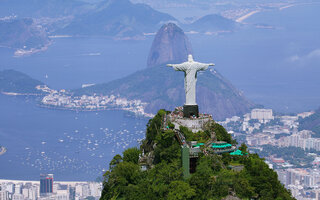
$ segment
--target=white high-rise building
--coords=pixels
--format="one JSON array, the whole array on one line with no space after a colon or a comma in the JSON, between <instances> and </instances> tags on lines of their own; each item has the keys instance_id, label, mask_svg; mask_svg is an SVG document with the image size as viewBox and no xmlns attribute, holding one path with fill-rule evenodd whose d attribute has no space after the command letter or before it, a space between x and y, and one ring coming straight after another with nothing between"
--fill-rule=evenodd
<instances>
[{"instance_id":1,"label":"white high-rise building","mask_svg":"<svg viewBox=\"0 0 320 200\"><path fill-rule=\"evenodd\" d=\"M255 119L263 121L269 120L273 120L274 118L272 109L253 109L251 112L251 119Z\"/></svg>"},{"instance_id":2,"label":"white high-rise building","mask_svg":"<svg viewBox=\"0 0 320 200\"><path fill-rule=\"evenodd\" d=\"M22 194L18 194L16 193L12 195L12 200L24 200L24 198Z\"/></svg>"},{"instance_id":3,"label":"white high-rise building","mask_svg":"<svg viewBox=\"0 0 320 200\"><path fill-rule=\"evenodd\" d=\"M22 184L15 184L15 187L14 194L22 194Z\"/></svg>"},{"instance_id":4,"label":"white high-rise building","mask_svg":"<svg viewBox=\"0 0 320 200\"><path fill-rule=\"evenodd\" d=\"M6 191L0 191L0 200L9 200L9 193Z\"/></svg>"}]
</instances>

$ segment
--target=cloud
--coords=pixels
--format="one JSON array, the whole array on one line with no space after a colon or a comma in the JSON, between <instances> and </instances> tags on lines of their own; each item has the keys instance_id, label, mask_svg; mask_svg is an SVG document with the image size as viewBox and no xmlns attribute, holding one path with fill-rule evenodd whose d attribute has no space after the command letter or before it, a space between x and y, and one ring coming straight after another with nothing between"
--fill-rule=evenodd
<instances>
[{"instance_id":1,"label":"cloud","mask_svg":"<svg viewBox=\"0 0 320 200\"><path fill-rule=\"evenodd\" d=\"M311 59L314 58L320 58L320 49L317 49L311 52L307 55L307 58Z\"/></svg>"},{"instance_id":2,"label":"cloud","mask_svg":"<svg viewBox=\"0 0 320 200\"><path fill-rule=\"evenodd\" d=\"M305 55L300 55L302 56L296 55L294 55L288 58L287 60L290 62L298 62L303 63L307 62L311 60L320 59L320 49L316 49L312 51Z\"/></svg>"}]
</instances>

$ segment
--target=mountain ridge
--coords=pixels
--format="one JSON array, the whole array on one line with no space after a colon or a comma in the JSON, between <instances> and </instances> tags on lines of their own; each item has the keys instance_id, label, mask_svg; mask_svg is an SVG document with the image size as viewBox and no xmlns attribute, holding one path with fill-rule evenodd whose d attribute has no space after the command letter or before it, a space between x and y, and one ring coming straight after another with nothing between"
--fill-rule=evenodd
<instances>
[{"instance_id":1,"label":"mountain ridge","mask_svg":"<svg viewBox=\"0 0 320 200\"><path fill-rule=\"evenodd\" d=\"M2 36L0 39L0 45L6 47L17 49L22 49L26 50L35 49L40 49L50 43L50 40L44 28L36 24L32 18L24 18L20 19L12 18L13 19L0 20L0 35Z\"/></svg>"},{"instance_id":2,"label":"mountain ridge","mask_svg":"<svg viewBox=\"0 0 320 200\"><path fill-rule=\"evenodd\" d=\"M45 85L42 82L32 78L26 74L23 73L15 70L4 70L0 71L0 92L4 93L8 93L29 94L35 94L39 95L40 94L45 94L41 91L36 89L36 86L41 85Z\"/></svg>"},{"instance_id":3,"label":"mountain ridge","mask_svg":"<svg viewBox=\"0 0 320 200\"><path fill-rule=\"evenodd\" d=\"M152 32L158 28L161 24L167 21L175 21L176 19L168 14L162 13L153 9L149 6L144 4L133 4L127 0L111 0L109 1L100 3L97 10L78 17L75 19L68 25L62 29L57 31L56 34L83 35L101 35L110 36L118 38L122 38L143 37L144 34Z\"/></svg>"}]
</instances>

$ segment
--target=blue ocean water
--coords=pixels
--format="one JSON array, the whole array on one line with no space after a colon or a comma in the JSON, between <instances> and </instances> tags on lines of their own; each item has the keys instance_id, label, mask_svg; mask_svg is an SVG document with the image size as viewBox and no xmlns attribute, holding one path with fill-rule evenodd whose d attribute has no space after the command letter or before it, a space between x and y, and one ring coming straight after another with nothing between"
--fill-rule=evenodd
<instances>
[{"instance_id":1,"label":"blue ocean water","mask_svg":"<svg viewBox=\"0 0 320 200\"><path fill-rule=\"evenodd\" d=\"M0 156L0 179L9 179L38 180L40 173L53 173L56 180L94 180L98 177L102 176L104 170L108 169L108 165L113 156L123 152L123 150L129 147L138 146L138 140L144 138L146 124L148 119L144 118L127 117L128 113L122 111L78 112L46 109L38 107L34 98L18 97L13 97L0 95L0 144L6 147L7 151L4 155Z\"/></svg>"},{"instance_id":2,"label":"blue ocean water","mask_svg":"<svg viewBox=\"0 0 320 200\"><path fill-rule=\"evenodd\" d=\"M0 48L0 70L5 69L15 69L23 72L34 78L42 81L52 87L58 89L63 89L79 88L82 84L93 83L103 83L123 77L146 67L148 53L151 46L152 38L148 38L142 41L116 41L101 37L73 37L71 38L59 38L53 39L53 43L46 51L34 54L30 56L18 57L13 57L13 50Z\"/></svg>"}]
</instances>

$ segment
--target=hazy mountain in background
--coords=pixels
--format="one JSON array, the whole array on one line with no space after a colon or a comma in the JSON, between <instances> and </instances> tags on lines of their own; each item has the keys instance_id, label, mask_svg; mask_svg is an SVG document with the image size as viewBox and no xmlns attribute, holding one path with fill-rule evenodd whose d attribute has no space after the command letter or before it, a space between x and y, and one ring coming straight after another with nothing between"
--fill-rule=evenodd
<instances>
[{"instance_id":1,"label":"hazy mountain in background","mask_svg":"<svg viewBox=\"0 0 320 200\"><path fill-rule=\"evenodd\" d=\"M59 34L80 35L99 35L110 36L119 38L143 36L145 32L146 33L154 32L158 29L160 25L170 20L174 21L176 19L171 16L167 14L159 12L144 4L133 4L128 0L110 0L108 1L104 1L97 5L95 10L84 15L78 17L66 27L56 32Z\"/></svg>"},{"instance_id":2,"label":"hazy mountain in background","mask_svg":"<svg viewBox=\"0 0 320 200\"><path fill-rule=\"evenodd\" d=\"M170 68L163 65L150 67L123 78L107 83L80 89L74 91L74 95L94 95L92 94L114 95L131 100L140 100L147 103L145 110L148 113L155 113L160 109L172 110L178 105L182 106L185 102L184 79L184 74L181 72L177 72ZM241 115L248 112L254 104L248 101L234 86L215 70L213 69L198 73L197 92L197 101L201 112L213 114L214 118L219 120L236 115ZM179 32L179 40L184 41L185 37L181 29L172 24L167 24L162 27L159 32L165 32L164 29L169 28ZM160 41L172 42L178 34L163 34L163 39L158 35L153 42ZM180 54L163 54L168 56L167 58L163 57L162 61L176 60L181 59ZM160 52L164 50L156 49L156 47L162 48L162 45L156 45L151 48L150 56L155 52ZM178 49L177 45L181 45L181 43L173 43L168 46L174 49Z\"/></svg>"},{"instance_id":3,"label":"hazy mountain in background","mask_svg":"<svg viewBox=\"0 0 320 200\"><path fill-rule=\"evenodd\" d=\"M210 14L212 15L207 15L201 18L190 24L184 26L184 29L188 31L189 31L205 32L227 31L233 31L236 27L236 22L232 20L226 18L216 14Z\"/></svg>"},{"instance_id":4,"label":"hazy mountain in background","mask_svg":"<svg viewBox=\"0 0 320 200\"><path fill-rule=\"evenodd\" d=\"M38 85L44 85L43 83L39 81L34 79L23 73L13 70L2 70L4 71L0 71L0 92L5 92L29 94L42 94L43 92L36 89L35 87Z\"/></svg>"},{"instance_id":5,"label":"hazy mountain in background","mask_svg":"<svg viewBox=\"0 0 320 200\"><path fill-rule=\"evenodd\" d=\"M180 63L187 60L188 54L192 54L192 48L188 38L184 33L183 30L173 23L169 23L162 26L156 35L149 53L147 64L148 67L151 67L163 65L170 63L177 64L175 63Z\"/></svg>"},{"instance_id":6,"label":"hazy mountain in background","mask_svg":"<svg viewBox=\"0 0 320 200\"><path fill-rule=\"evenodd\" d=\"M73 15L78 15L82 13L87 12L90 8L90 4L81 1L75 0L0 0L0 17L4 17L10 15L16 15L19 17L31 17L35 18L46 17L59 17Z\"/></svg>"},{"instance_id":7,"label":"hazy mountain in background","mask_svg":"<svg viewBox=\"0 0 320 200\"><path fill-rule=\"evenodd\" d=\"M50 40L49 39L45 30L40 26L34 23L34 20L30 18L16 19L12 19L0 20L0 46L2 46L17 49L23 49L27 50L33 48L39 49L48 44Z\"/></svg>"}]
</instances>

